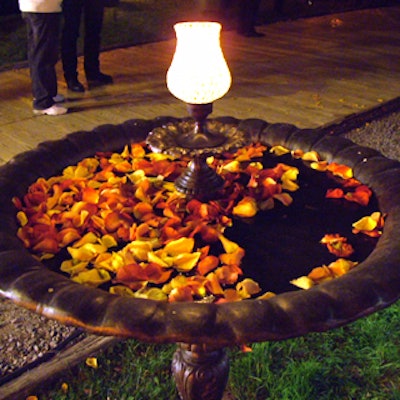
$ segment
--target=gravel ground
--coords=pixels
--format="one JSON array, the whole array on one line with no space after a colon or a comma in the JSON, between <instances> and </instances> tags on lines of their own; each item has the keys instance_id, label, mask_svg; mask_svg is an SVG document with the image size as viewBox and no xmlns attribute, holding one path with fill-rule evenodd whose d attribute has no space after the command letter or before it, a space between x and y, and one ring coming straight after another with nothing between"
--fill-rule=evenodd
<instances>
[{"instance_id":1,"label":"gravel ground","mask_svg":"<svg viewBox=\"0 0 400 400\"><path fill-rule=\"evenodd\" d=\"M400 113L392 113L382 118L368 123L363 126L363 127L355 129L343 135L345 137L360 145L375 148L388 158L400 160Z\"/></svg>"},{"instance_id":2,"label":"gravel ground","mask_svg":"<svg viewBox=\"0 0 400 400\"><path fill-rule=\"evenodd\" d=\"M10 301L0 297L0 356L0 383L11 375L17 373L17 371L31 363L50 355L58 347L69 339L80 333L77 328L64 326L53 320L51 320L15 305Z\"/></svg>"},{"instance_id":3,"label":"gravel ground","mask_svg":"<svg viewBox=\"0 0 400 400\"><path fill-rule=\"evenodd\" d=\"M7 379L31 363L44 358L63 344L71 337L80 333L77 328L64 326L57 322L35 314L15 305L8 300L0 298L0 384ZM343 135L358 144L375 148L387 157L400 160L400 113L393 113L380 119L366 124L361 128L355 129Z\"/></svg>"}]
</instances>

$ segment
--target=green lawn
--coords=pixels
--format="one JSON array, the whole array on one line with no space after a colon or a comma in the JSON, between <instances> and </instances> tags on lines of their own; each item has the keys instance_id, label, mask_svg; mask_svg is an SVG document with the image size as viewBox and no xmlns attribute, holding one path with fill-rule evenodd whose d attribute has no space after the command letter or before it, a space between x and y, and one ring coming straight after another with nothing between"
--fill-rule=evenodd
<instances>
[{"instance_id":1,"label":"green lawn","mask_svg":"<svg viewBox=\"0 0 400 400\"><path fill-rule=\"evenodd\" d=\"M237 348L230 349L231 370L227 389L235 400L371 400L400 400L400 305L396 304L386 309L341 328L323 333L313 333L306 336L279 342L269 342L253 344L251 353L243 353ZM85 399L108 400L177 400L175 386L169 370L175 345L153 345L143 344L133 340L125 340L97 355L99 367L95 369L82 365L66 373L60 380L40 389L36 394L40 400L81 400ZM62 383L68 383L68 390L65 394L61 389Z\"/></svg>"}]
</instances>

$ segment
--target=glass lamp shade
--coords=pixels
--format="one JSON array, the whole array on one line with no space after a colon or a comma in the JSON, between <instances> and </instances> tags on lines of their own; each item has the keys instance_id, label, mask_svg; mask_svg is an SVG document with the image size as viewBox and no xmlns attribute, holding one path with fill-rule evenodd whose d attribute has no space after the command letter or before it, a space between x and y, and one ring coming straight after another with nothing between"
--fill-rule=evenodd
<instances>
[{"instance_id":1,"label":"glass lamp shade","mask_svg":"<svg viewBox=\"0 0 400 400\"><path fill-rule=\"evenodd\" d=\"M220 45L220 37L221 25L216 22L182 22L174 25L177 39L176 49L169 69L168 70L166 80L168 89L174 96L188 104L209 104L225 95L228 91L231 85L232 78Z\"/></svg>"}]
</instances>

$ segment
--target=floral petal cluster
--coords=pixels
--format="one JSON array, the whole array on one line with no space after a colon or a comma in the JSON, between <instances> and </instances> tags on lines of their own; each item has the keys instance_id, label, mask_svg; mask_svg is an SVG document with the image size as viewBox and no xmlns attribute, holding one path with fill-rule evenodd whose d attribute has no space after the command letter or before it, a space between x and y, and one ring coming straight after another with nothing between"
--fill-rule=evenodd
<instances>
[{"instance_id":1,"label":"floral petal cluster","mask_svg":"<svg viewBox=\"0 0 400 400\"><path fill-rule=\"evenodd\" d=\"M125 146L121 153L99 153L63 170L62 174L45 179L39 178L22 198L14 198L19 225L18 236L27 248L43 261L63 252L61 271L70 276L73 281L90 286L107 288L112 294L164 301L192 301L215 302L237 301L256 297L266 299L274 295L271 291L260 295L261 289L257 282L244 276L241 265L246 252L242 247L225 236L225 229L233 224L235 218L253 218L258 212L271 210L278 204L289 206L293 201L291 193L299 190L298 179L299 171L296 167L278 162L273 167L265 168L262 161L267 148L260 144L252 144L237 151L207 158L207 163L221 175L225 183L214 200L204 201L186 197L175 190L173 182L187 166L189 160L151 152L143 142ZM369 202L371 191L352 177L352 170L345 166L324 163L314 151L307 152L291 151L292 156L309 163L313 169L331 173L340 179L342 192L328 193L327 198L342 198L364 205ZM327 234L321 241L331 253L339 257L336 263L312 269L310 274L293 284L305 288L344 274L358 263L344 260L354 252L347 239L335 234ZM382 231L383 219L374 215L352 225L354 232L368 232L372 236ZM291 152L281 145L268 150L278 156Z\"/></svg>"},{"instance_id":2,"label":"floral petal cluster","mask_svg":"<svg viewBox=\"0 0 400 400\"><path fill-rule=\"evenodd\" d=\"M203 202L196 199L189 199L175 191L173 182L186 166L188 161L150 152L142 142L125 147L121 153L99 153L65 169L62 174L48 179L40 178L32 185L22 199L14 198L19 224L18 236L28 248L42 260L48 259L64 250L68 256L61 264L61 270L77 282L92 286L108 285L110 291L115 294L167 301L236 301L252 297L262 290L252 279L242 277L241 261L245 254L244 249L224 236L225 228L232 225L232 217L249 218L255 216L259 211L273 208L276 201L288 206L293 201L290 192L297 190L298 169L282 163L266 170L259 160L267 148L259 144L250 145L234 153L208 159L208 164L224 177L225 184L215 201Z\"/></svg>"}]
</instances>

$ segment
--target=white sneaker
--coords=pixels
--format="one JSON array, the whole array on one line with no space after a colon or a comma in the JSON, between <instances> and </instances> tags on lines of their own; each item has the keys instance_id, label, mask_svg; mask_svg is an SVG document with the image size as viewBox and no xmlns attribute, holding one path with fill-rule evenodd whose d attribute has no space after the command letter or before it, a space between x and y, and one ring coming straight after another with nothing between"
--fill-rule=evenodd
<instances>
[{"instance_id":1,"label":"white sneaker","mask_svg":"<svg viewBox=\"0 0 400 400\"><path fill-rule=\"evenodd\" d=\"M56 103L61 103L65 101L65 97L61 94L57 94L57 95L53 97L53 101Z\"/></svg>"},{"instance_id":2,"label":"white sneaker","mask_svg":"<svg viewBox=\"0 0 400 400\"><path fill-rule=\"evenodd\" d=\"M33 112L36 115L47 115L54 116L66 114L68 111L68 109L64 107L62 107L56 104L55 104L50 107L42 110L34 109Z\"/></svg>"}]
</instances>

